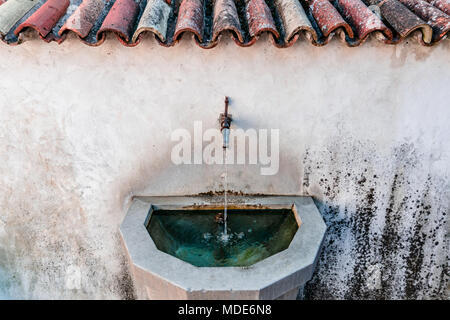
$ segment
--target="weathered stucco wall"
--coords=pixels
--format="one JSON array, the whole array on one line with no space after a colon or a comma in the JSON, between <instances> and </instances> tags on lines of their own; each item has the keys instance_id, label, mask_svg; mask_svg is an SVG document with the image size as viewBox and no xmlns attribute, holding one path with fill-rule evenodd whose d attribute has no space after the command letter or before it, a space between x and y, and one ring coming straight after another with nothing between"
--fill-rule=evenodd
<instances>
[{"instance_id":1,"label":"weathered stucco wall","mask_svg":"<svg viewBox=\"0 0 450 320\"><path fill-rule=\"evenodd\" d=\"M202 120L204 128L217 126L217 118L223 107L223 96L230 95L235 128L280 128L280 173L274 176L260 176L258 166L229 166L229 189L243 193L306 194L314 196L329 228L316 275L304 292L307 298L446 298L448 266L448 215L450 203L450 40L432 48L421 47L411 41L395 47L371 42L352 50L335 41L323 48L316 48L302 41L289 49L278 50L264 40L249 48L240 48L226 40L210 52L197 48L188 40L174 48L166 49L149 40L132 49L122 47L112 40L97 48L91 48L72 40L60 46L30 41L18 47L0 46L0 289L0 297L21 298L133 298L134 294L117 229L125 214L132 195L180 195L222 190L220 166L172 165L170 133L180 127L192 131L194 120Z\"/></svg>"}]
</instances>

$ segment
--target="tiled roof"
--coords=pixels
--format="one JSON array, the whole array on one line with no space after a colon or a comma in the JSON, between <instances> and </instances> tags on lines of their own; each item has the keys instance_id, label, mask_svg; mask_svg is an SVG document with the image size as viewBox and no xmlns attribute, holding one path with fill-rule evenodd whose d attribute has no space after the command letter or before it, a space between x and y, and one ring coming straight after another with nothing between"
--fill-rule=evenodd
<instances>
[{"instance_id":1,"label":"tiled roof","mask_svg":"<svg viewBox=\"0 0 450 320\"><path fill-rule=\"evenodd\" d=\"M398 43L412 34L424 45L433 45L446 38L450 29L450 0L258 0L49 0L0 0L0 38L8 44L17 44L21 42L23 33L33 29L46 42L55 41L61 43L72 31L86 44L96 46L104 42L107 34L114 34L121 43L127 46L134 46L140 43L145 33L153 33L160 44L164 46L173 46L182 38L191 34L200 47L209 48L216 46L222 36L228 33L239 46L251 46L262 33L269 33L276 47L287 47L298 41L307 41L319 46L326 44L336 33L347 46L356 46L365 41L369 35L375 35L377 39L389 44Z\"/></svg>"}]
</instances>

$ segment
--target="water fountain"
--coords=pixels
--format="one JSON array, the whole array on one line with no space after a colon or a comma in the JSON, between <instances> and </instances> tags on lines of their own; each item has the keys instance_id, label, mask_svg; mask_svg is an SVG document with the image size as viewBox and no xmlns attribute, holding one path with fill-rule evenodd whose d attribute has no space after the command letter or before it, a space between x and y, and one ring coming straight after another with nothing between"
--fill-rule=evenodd
<instances>
[{"instance_id":1,"label":"water fountain","mask_svg":"<svg viewBox=\"0 0 450 320\"><path fill-rule=\"evenodd\" d=\"M145 299L292 299L296 297L300 287L311 278L326 229L324 222L311 197L289 196L257 196L228 194L226 152L229 145L230 129L232 118L228 111L229 98L225 98L225 112L219 117L220 127L223 136L224 176L224 196L217 195L173 197L135 197L129 210L120 228L123 242L127 252L139 297Z\"/></svg>"},{"instance_id":2,"label":"water fountain","mask_svg":"<svg viewBox=\"0 0 450 320\"><path fill-rule=\"evenodd\" d=\"M311 278L326 228L319 211L310 197L282 196L253 196L229 195L228 206L230 217L230 226L234 234L244 233L249 242L242 245L236 245L231 241L230 246L221 252L220 242L215 237L222 231L222 227L214 221L214 215L224 210L223 197L212 195L211 196L159 197L135 197L120 228L121 235L127 252L139 298L146 299L262 299L295 298L300 287Z\"/></svg>"},{"instance_id":3,"label":"water fountain","mask_svg":"<svg viewBox=\"0 0 450 320\"><path fill-rule=\"evenodd\" d=\"M224 206L223 217L224 229L222 238L226 241L228 238L227 231L228 233L228 227L227 229L228 223L227 219L228 217L227 207L228 177L227 150L229 146L230 127L232 120L232 116L228 114L229 98L225 96L225 108L224 113L220 115L219 120L222 136L223 134L223 164L225 168L224 177Z\"/></svg>"}]
</instances>

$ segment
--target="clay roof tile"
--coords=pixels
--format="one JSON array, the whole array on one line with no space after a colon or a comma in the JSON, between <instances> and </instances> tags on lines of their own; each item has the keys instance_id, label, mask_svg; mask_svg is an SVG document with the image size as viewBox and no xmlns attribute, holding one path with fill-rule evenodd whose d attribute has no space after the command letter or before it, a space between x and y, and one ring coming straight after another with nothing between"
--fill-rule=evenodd
<instances>
[{"instance_id":1,"label":"clay roof tile","mask_svg":"<svg viewBox=\"0 0 450 320\"><path fill-rule=\"evenodd\" d=\"M327 0L308 0L311 12L322 34L322 36L326 38L325 43L329 40L331 34L335 32L340 32L344 31L348 36L350 38L354 38L354 34L352 29L348 23L342 17L334 6Z\"/></svg>"},{"instance_id":2,"label":"clay roof tile","mask_svg":"<svg viewBox=\"0 0 450 320\"><path fill-rule=\"evenodd\" d=\"M418 16L428 23L432 27L434 31L433 37L435 41L436 41L442 38L447 34L450 29L450 16L449 16L440 10L429 3L423 0L398 0L401 2Z\"/></svg>"},{"instance_id":3,"label":"clay roof tile","mask_svg":"<svg viewBox=\"0 0 450 320\"><path fill-rule=\"evenodd\" d=\"M0 10L0 35L4 35L8 33L19 20L38 3L38 0L10 0L1 5Z\"/></svg>"},{"instance_id":4,"label":"clay roof tile","mask_svg":"<svg viewBox=\"0 0 450 320\"><path fill-rule=\"evenodd\" d=\"M309 37L313 37L315 42L317 39L317 34L312 25L304 9L298 0L275 0L276 6L283 23L286 41L289 43L296 41L298 37L300 32L305 32Z\"/></svg>"},{"instance_id":5,"label":"clay roof tile","mask_svg":"<svg viewBox=\"0 0 450 320\"><path fill-rule=\"evenodd\" d=\"M400 35L401 39L405 38L410 34L416 32L421 32L418 39L425 44L429 44L432 40L432 28L424 21L417 16L399 1L395 0L372 0L374 4L378 6L383 17L396 32Z\"/></svg>"},{"instance_id":6,"label":"clay roof tile","mask_svg":"<svg viewBox=\"0 0 450 320\"><path fill-rule=\"evenodd\" d=\"M135 21L139 12L139 7L137 3L133 0L117 0L114 4L103 22L102 27L98 30L97 35L98 41L103 41L107 32L111 32L115 34L120 41L125 45L129 44L134 28Z\"/></svg>"},{"instance_id":7,"label":"clay roof tile","mask_svg":"<svg viewBox=\"0 0 450 320\"><path fill-rule=\"evenodd\" d=\"M25 21L21 24L18 27L14 32L15 35L17 35L25 29L29 28L33 29L38 32L41 38L45 39L49 34L53 28L64 15L66 11L70 4L70 0L48 0L34 13Z\"/></svg>"},{"instance_id":8,"label":"clay roof tile","mask_svg":"<svg viewBox=\"0 0 450 320\"><path fill-rule=\"evenodd\" d=\"M63 26L57 34L61 35L65 32L70 31L74 32L81 38L87 37L89 33L95 24L105 6L105 2L102 0L84 0L81 4L67 20Z\"/></svg>"},{"instance_id":9,"label":"clay roof tile","mask_svg":"<svg viewBox=\"0 0 450 320\"><path fill-rule=\"evenodd\" d=\"M181 40L183 33L191 33L197 44L204 48L213 48L219 43L222 34L231 34L233 40L240 46L249 46L256 42L262 33L270 33L273 44L279 47L289 47L297 41L308 41L316 46L326 45L336 33L347 46L356 46L362 43L371 35L388 44L395 44L411 36L415 36L422 45L434 45L441 42L446 38L450 29L450 0L193 0L16 0L0 0L0 40L12 45L28 38L19 36L24 30L30 28L36 30L45 41L64 42L68 33L73 32L86 44L97 46L104 42L107 33L113 33L125 46L135 46L144 39L143 34L148 32L155 35L160 45L173 46Z\"/></svg>"},{"instance_id":10,"label":"clay roof tile","mask_svg":"<svg viewBox=\"0 0 450 320\"><path fill-rule=\"evenodd\" d=\"M176 41L180 38L182 34L186 32L190 32L194 34L199 42L203 42L203 31L204 13L204 9L203 0L183 0L180 5L179 9L177 22L175 30L174 39Z\"/></svg>"},{"instance_id":11,"label":"clay roof tile","mask_svg":"<svg viewBox=\"0 0 450 320\"><path fill-rule=\"evenodd\" d=\"M158 36L162 42L166 41L166 35L168 23L169 16L171 12L171 8L165 0L149 0L138 24L137 29L134 34L132 41L136 42L142 33L147 32L151 32Z\"/></svg>"},{"instance_id":12,"label":"clay roof tile","mask_svg":"<svg viewBox=\"0 0 450 320\"><path fill-rule=\"evenodd\" d=\"M246 11L246 15L249 28L249 35L252 37L258 37L261 33L265 32L269 32L273 34L277 39L280 36L276 28L271 12L269 8L264 0L247 0Z\"/></svg>"},{"instance_id":13,"label":"clay roof tile","mask_svg":"<svg viewBox=\"0 0 450 320\"><path fill-rule=\"evenodd\" d=\"M370 33L377 31L382 32L387 39L392 39L393 35L391 30L387 28L378 16L377 16L360 0L336 0L337 5L341 12L343 16L353 27L356 32L357 39L358 43L364 41Z\"/></svg>"},{"instance_id":14,"label":"clay roof tile","mask_svg":"<svg viewBox=\"0 0 450 320\"><path fill-rule=\"evenodd\" d=\"M232 33L235 41L239 44L244 42L242 31L236 6L234 0L215 0L214 6L213 23L213 35L212 42L214 43L218 41L220 36L223 32L228 31Z\"/></svg>"},{"instance_id":15,"label":"clay roof tile","mask_svg":"<svg viewBox=\"0 0 450 320\"><path fill-rule=\"evenodd\" d=\"M437 8L448 15L450 15L450 0L427 0L430 4Z\"/></svg>"}]
</instances>

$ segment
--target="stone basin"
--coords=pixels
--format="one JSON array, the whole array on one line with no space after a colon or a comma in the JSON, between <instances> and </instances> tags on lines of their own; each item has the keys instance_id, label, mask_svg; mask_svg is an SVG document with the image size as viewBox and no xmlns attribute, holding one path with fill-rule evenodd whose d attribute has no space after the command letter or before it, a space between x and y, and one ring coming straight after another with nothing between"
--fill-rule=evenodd
<instances>
[{"instance_id":1,"label":"stone basin","mask_svg":"<svg viewBox=\"0 0 450 320\"><path fill-rule=\"evenodd\" d=\"M325 224L311 197L279 196L233 196L229 197L228 234L234 237L234 245L229 248L217 244L214 239L223 232L223 226L214 222L214 216L223 209L222 196L195 196L191 197L135 197L121 226L120 230L131 268L138 297L144 299L295 299L299 290L312 276L326 229Z\"/></svg>"}]
</instances>

